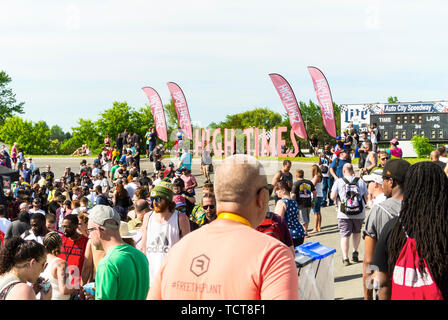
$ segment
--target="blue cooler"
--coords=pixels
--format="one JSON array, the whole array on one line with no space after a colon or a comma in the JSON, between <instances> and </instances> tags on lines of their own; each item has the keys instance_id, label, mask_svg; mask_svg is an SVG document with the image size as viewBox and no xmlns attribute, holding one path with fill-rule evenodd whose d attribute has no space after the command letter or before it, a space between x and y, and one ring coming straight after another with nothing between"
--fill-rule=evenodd
<instances>
[{"instance_id":1,"label":"blue cooler","mask_svg":"<svg viewBox=\"0 0 448 320\"><path fill-rule=\"evenodd\" d=\"M297 257L304 256L310 258L312 261L310 270L303 272L299 268L299 299L308 300L334 300L334 254L337 250L320 244L319 242L309 242L295 248L296 256L296 265L299 267L297 263Z\"/></svg>"}]
</instances>

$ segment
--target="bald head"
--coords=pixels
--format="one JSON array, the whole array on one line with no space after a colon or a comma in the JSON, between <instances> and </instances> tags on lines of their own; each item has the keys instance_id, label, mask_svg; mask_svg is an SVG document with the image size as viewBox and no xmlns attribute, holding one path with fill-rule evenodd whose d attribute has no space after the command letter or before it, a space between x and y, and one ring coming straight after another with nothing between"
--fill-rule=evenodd
<instances>
[{"instance_id":1,"label":"bald head","mask_svg":"<svg viewBox=\"0 0 448 320\"><path fill-rule=\"evenodd\" d=\"M19 210L22 211L29 211L29 207L28 203L24 202L22 202L19 207Z\"/></svg>"},{"instance_id":2,"label":"bald head","mask_svg":"<svg viewBox=\"0 0 448 320\"><path fill-rule=\"evenodd\" d=\"M346 176L350 176L355 174L354 171L353 167L351 163L346 163L343 167L343 175Z\"/></svg>"},{"instance_id":3,"label":"bald head","mask_svg":"<svg viewBox=\"0 0 448 320\"><path fill-rule=\"evenodd\" d=\"M435 150L431 152L430 155L430 160L433 161L438 161L440 156L440 155L439 151Z\"/></svg>"},{"instance_id":4,"label":"bald head","mask_svg":"<svg viewBox=\"0 0 448 320\"><path fill-rule=\"evenodd\" d=\"M218 168L215 175L215 193L217 202L232 202L241 205L246 205L253 199L256 194L257 190L267 184L267 178L264 172L264 167L258 160L253 157L245 155L234 155L225 159Z\"/></svg>"},{"instance_id":5,"label":"bald head","mask_svg":"<svg viewBox=\"0 0 448 320\"><path fill-rule=\"evenodd\" d=\"M150 208L149 205L149 204L146 200L142 199L140 199L135 202L135 210L137 214L142 214L148 212Z\"/></svg>"}]
</instances>

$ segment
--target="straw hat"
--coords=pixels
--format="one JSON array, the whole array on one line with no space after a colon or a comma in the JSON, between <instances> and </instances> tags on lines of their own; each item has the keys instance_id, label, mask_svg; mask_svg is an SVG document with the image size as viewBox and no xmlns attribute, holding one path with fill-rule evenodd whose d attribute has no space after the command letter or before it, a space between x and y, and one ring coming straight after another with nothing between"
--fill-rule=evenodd
<instances>
[{"instance_id":1,"label":"straw hat","mask_svg":"<svg viewBox=\"0 0 448 320\"><path fill-rule=\"evenodd\" d=\"M120 223L120 227L119 229L121 238L133 238L137 233L137 231L135 230L129 230L128 225L126 222L122 221Z\"/></svg>"}]
</instances>

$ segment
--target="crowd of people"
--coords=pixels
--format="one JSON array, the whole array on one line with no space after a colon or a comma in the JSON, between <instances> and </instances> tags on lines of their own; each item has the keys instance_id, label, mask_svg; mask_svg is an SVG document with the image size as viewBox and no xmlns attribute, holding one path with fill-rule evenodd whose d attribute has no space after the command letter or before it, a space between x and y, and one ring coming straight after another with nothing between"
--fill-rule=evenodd
<instances>
[{"instance_id":1,"label":"crowd of people","mask_svg":"<svg viewBox=\"0 0 448 320\"><path fill-rule=\"evenodd\" d=\"M110 255L119 257L140 252L143 256L137 269L138 282L146 280L138 278L147 270L147 279L153 279L170 248L189 232L208 224L216 219L216 202L210 176L202 189L202 197L197 200L196 191L198 184L191 172L192 153L181 149L182 154L177 165L170 161L166 167L162 162L163 146L154 144L154 129L150 128L146 137L146 150L153 163L153 173L149 174L139 166L140 139L137 134L121 133L113 145L108 135L104 141L104 146L91 165L85 159L80 162L79 169L65 168L64 174L57 178L50 165L45 165L45 170L35 167L32 159L24 160L15 168L20 174L20 180L3 193L0 199L0 243L3 248L2 257L5 268L0 277L0 298L20 299L23 286L15 284L26 282L33 284L34 295L43 299L49 298L46 285L51 283L52 299L81 299L92 298L82 287L87 284L95 283L95 299L146 299L149 283L137 293L124 292L110 289L110 271L118 266L109 264L102 269L100 262L109 260L109 241L112 236L121 247L121 240L135 249L129 253L127 249L111 251ZM17 274L15 267L22 264L24 258L16 253L28 240L46 248L33 258L40 260L44 251L48 266L38 275L34 267L32 277L22 277L22 270ZM11 160L12 153L4 147L1 153ZM99 235L92 229L91 225L98 225ZM108 234L107 241L103 241L103 231ZM203 164L207 169L210 164ZM27 169L32 164L33 170ZM146 263L146 268L141 267Z\"/></svg>"},{"instance_id":2,"label":"crowd of people","mask_svg":"<svg viewBox=\"0 0 448 320\"><path fill-rule=\"evenodd\" d=\"M448 295L446 270L448 266L447 255L448 234L445 229L448 227L447 208L444 204L447 192L448 161L446 146L440 146L431 152L429 161L418 162L412 165L403 158L403 152L396 137L390 141L390 148L380 151L378 147L379 134L374 123L372 128L368 128L359 136L353 128L344 131L344 137L338 137L337 145L333 149L326 144L319 159L322 171L328 172L328 178L324 186L324 194L329 194L329 206L337 202L338 224L341 240L341 250L345 267L350 265L349 249L351 237L353 245L351 258L352 262L359 262L358 249L362 237L364 241L363 276L364 297L366 300L377 299L391 299L396 300L445 299ZM358 158L359 177L355 176L354 166L351 162L353 158ZM324 195L323 206L328 197ZM371 208L367 217L366 208Z\"/></svg>"},{"instance_id":3,"label":"crowd of people","mask_svg":"<svg viewBox=\"0 0 448 320\"><path fill-rule=\"evenodd\" d=\"M199 200L197 194L199 185L192 171L192 153L179 148L179 163L163 164L162 157L164 149L154 143L155 131L151 127L146 136L146 156L152 160L154 169L151 175L140 168L139 159L141 138L126 131L117 137L115 144L106 136L104 148L91 165L82 159L78 171L67 167L62 177L56 177L48 164L43 172L28 169L29 162L23 161L19 183L6 192L0 207L0 232L2 247L0 255L0 299L109 299L113 300L174 299L298 299L298 278L294 249L312 236L321 232L322 220L321 207L336 206L342 263L346 266L363 260L363 282L365 299L444 299L448 293L446 250L448 246L447 196L446 148L440 147L431 154L431 160L412 165L405 161L397 139L390 140L390 149L378 151L378 142L368 139L378 133L374 126L358 138L355 153L349 137L357 134L347 130L334 147L326 143L309 173L301 169L291 173L292 161L284 160L281 168L268 182L262 163L250 156L236 154L223 160L211 181L212 156L206 153L201 160L201 171L206 177ZM362 237L364 241L364 259L358 255ZM351 161L359 156L358 175ZM271 196L276 204L273 211L268 210ZM234 268L235 261L245 261ZM313 219L313 229L308 227ZM353 247L350 255L350 239Z\"/></svg>"}]
</instances>

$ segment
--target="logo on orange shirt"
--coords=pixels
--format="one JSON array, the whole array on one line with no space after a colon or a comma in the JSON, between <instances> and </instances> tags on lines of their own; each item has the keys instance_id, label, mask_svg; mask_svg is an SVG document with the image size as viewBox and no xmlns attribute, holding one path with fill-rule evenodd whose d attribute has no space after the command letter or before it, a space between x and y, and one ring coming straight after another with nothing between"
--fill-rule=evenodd
<instances>
[{"instance_id":1,"label":"logo on orange shirt","mask_svg":"<svg viewBox=\"0 0 448 320\"><path fill-rule=\"evenodd\" d=\"M193 259L190 267L190 271L198 277L202 275L208 271L210 260L206 255L203 254L194 258Z\"/></svg>"}]
</instances>

